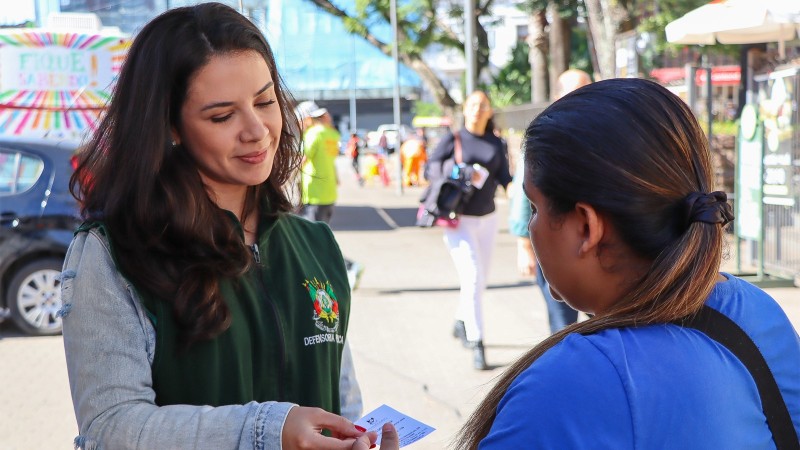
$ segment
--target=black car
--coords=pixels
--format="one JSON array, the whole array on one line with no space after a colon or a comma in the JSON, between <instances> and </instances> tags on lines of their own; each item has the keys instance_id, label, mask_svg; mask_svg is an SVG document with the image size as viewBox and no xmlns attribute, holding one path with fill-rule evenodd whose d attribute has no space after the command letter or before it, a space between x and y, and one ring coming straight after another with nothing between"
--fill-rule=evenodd
<instances>
[{"instance_id":1,"label":"black car","mask_svg":"<svg viewBox=\"0 0 800 450\"><path fill-rule=\"evenodd\" d=\"M25 333L36 335L59 334L62 328L62 322L58 312L61 308L60 275L65 254L73 235L73 231L79 224L77 203L68 190L69 179L74 170L77 142L49 140L22 140L0 137L0 316L8 316Z\"/></svg>"}]
</instances>

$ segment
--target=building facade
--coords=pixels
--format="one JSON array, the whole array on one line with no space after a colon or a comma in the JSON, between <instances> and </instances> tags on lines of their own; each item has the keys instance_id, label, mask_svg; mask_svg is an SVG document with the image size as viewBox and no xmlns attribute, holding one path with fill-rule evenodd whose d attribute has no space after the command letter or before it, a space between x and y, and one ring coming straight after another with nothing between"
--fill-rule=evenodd
<instances>
[{"instance_id":1,"label":"building facade","mask_svg":"<svg viewBox=\"0 0 800 450\"><path fill-rule=\"evenodd\" d=\"M393 113L394 65L391 58L363 39L347 32L341 20L321 10L307 0L269 0L266 10L266 35L274 50L284 80L297 100L313 100L332 113L334 121L343 132L354 129L375 130L379 124L394 123ZM400 63L398 72L401 113L401 123L411 124L413 102L420 97L421 81L415 72ZM391 29L386 26L372 26L369 30L384 42L391 43ZM355 0L346 0L335 3L352 15L355 9Z\"/></svg>"}]
</instances>

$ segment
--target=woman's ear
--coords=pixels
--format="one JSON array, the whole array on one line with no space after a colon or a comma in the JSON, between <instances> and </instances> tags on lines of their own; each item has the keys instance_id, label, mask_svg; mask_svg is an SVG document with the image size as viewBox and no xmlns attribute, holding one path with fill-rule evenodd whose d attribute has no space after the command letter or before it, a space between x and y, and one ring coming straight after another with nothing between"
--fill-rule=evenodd
<instances>
[{"instance_id":1,"label":"woman's ear","mask_svg":"<svg viewBox=\"0 0 800 450\"><path fill-rule=\"evenodd\" d=\"M581 222L582 230L581 241L579 249L579 255L593 254L597 249L607 230L604 218L598 212L593 206L587 203L580 202L576 203L575 210Z\"/></svg>"}]
</instances>

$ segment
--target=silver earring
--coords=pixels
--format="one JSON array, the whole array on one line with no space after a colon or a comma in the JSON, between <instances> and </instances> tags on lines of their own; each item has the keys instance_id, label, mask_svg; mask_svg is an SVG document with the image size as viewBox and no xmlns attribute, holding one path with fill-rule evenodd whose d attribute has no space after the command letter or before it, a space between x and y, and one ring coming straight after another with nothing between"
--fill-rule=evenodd
<instances>
[{"instance_id":1,"label":"silver earring","mask_svg":"<svg viewBox=\"0 0 800 450\"><path fill-rule=\"evenodd\" d=\"M177 144L175 140L172 140L171 144L174 149L175 146L176 148L178 144Z\"/></svg>"}]
</instances>

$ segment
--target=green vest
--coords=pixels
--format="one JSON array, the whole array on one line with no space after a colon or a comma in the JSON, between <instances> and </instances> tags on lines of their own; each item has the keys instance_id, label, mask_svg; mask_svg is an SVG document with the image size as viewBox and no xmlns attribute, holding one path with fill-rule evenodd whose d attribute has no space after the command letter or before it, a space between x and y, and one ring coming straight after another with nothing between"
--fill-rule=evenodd
<instances>
[{"instance_id":1,"label":"green vest","mask_svg":"<svg viewBox=\"0 0 800 450\"><path fill-rule=\"evenodd\" d=\"M339 390L340 364L349 315L350 291L342 255L328 226L321 223L313 223L289 214L282 214L276 219L261 218L257 246L253 252L259 263L239 279L221 281L221 290L233 317L230 328L211 340L197 343L185 351L178 351L178 333L169 304L137 291L156 328L156 350L152 370L157 405L183 404L216 406L257 401L288 401L304 406L319 407L336 414L340 413Z\"/></svg>"}]
</instances>

